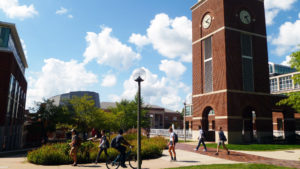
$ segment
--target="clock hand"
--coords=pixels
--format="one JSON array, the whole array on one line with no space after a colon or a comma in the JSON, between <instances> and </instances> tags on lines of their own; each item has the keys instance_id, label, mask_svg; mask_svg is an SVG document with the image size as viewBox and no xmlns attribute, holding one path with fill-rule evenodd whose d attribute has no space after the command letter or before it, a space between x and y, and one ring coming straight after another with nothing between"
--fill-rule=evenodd
<instances>
[{"instance_id":1,"label":"clock hand","mask_svg":"<svg viewBox=\"0 0 300 169\"><path fill-rule=\"evenodd\" d=\"M250 22L249 17L250 16L244 16L245 19L249 22Z\"/></svg>"}]
</instances>

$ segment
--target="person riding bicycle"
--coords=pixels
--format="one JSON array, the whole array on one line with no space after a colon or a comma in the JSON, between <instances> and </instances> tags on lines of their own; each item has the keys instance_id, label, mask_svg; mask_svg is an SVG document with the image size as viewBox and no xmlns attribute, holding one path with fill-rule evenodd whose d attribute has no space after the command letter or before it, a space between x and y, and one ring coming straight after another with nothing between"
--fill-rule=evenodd
<instances>
[{"instance_id":1,"label":"person riding bicycle","mask_svg":"<svg viewBox=\"0 0 300 169\"><path fill-rule=\"evenodd\" d=\"M119 130L119 134L120 135L116 136L116 146L114 148L118 150L120 153L120 157L121 167L126 168L128 167L125 164L125 159L126 153L125 155L126 147L122 145L122 144L132 147L132 146L129 142L124 139L123 134L123 130L121 129Z\"/></svg>"}]
</instances>

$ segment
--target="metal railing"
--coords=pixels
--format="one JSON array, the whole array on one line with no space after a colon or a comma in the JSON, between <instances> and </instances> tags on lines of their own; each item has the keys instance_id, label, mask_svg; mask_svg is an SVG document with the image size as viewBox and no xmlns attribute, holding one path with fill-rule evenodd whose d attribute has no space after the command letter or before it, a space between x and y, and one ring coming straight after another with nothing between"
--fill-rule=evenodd
<instances>
[{"instance_id":1,"label":"metal railing","mask_svg":"<svg viewBox=\"0 0 300 169\"><path fill-rule=\"evenodd\" d=\"M169 137L170 135L169 130L167 129L151 129L150 131L150 135L155 136L165 136ZM184 138L184 131L182 129L178 130L175 129L174 131L178 136L180 138ZM191 132L188 130L186 130L186 138L188 139L192 139L192 132Z\"/></svg>"}]
</instances>

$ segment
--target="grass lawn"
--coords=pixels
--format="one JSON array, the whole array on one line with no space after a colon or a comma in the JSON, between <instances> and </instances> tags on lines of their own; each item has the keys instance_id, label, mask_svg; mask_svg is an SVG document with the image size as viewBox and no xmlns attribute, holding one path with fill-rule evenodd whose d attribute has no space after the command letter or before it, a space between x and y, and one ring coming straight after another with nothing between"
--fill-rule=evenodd
<instances>
[{"instance_id":1,"label":"grass lawn","mask_svg":"<svg viewBox=\"0 0 300 169\"><path fill-rule=\"evenodd\" d=\"M253 151L270 151L283 150L296 149L300 149L300 145L294 145L276 144L251 144L247 145L231 144L227 144L226 146L231 150L236 150ZM217 148L217 144L209 143L205 145L209 148ZM223 147L221 146L220 146L221 148Z\"/></svg>"},{"instance_id":2,"label":"grass lawn","mask_svg":"<svg viewBox=\"0 0 300 169\"><path fill-rule=\"evenodd\" d=\"M196 166L180 167L178 168L185 169L290 169L292 168L276 166L271 165L257 164L217 164L215 165L202 165Z\"/></svg>"}]
</instances>

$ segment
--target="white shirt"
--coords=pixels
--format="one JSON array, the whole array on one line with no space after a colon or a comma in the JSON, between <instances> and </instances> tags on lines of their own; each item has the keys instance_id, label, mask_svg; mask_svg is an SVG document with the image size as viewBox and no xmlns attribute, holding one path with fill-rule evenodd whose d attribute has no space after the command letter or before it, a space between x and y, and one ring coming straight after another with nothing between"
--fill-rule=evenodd
<instances>
[{"instance_id":1,"label":"white shirt","mask_svg":"<svg viewBox=\"0 0 300 169\"><path fill-rule=\"evenodd\" d=\"M203 138L202 135L203 137L203 130L201 128L199 131L199 140Z\"/></svg>"},{"instance_id":2,"label":"white shirt","mask_svg":"<svg viewBox=\"0 0 300 169\"><path fill-rule=\"evenodd\" d=\"M173 141L174 133L173 131L170 135L170 141Z\"/></svg>"}]
</instances>

